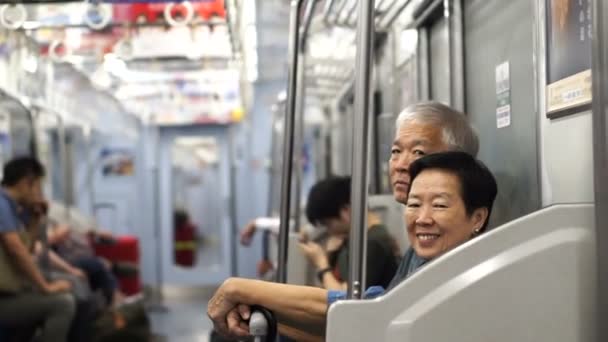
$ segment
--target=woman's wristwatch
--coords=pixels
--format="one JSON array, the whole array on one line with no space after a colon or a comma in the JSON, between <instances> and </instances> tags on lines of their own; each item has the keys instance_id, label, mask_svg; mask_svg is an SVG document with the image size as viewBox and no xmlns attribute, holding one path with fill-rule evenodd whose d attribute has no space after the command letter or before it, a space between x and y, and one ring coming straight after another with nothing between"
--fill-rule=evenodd
<instances>
[{"instance_id":1,"label":"woman's wristwatch","mask_svg":"<svg viewBox=\"0 0 608 342\"><path fill-rule=\"evenodd\" d=\"M333 271L331 267L327 267L322 269L317 272L317 276L320 282L323 283L323 278L325 273Z\"/></svg>"}]
</instances>

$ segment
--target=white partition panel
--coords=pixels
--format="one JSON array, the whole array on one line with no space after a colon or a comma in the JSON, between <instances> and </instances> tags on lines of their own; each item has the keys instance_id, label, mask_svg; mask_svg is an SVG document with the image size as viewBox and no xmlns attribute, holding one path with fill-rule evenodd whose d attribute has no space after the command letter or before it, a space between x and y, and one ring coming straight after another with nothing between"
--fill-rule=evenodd
<instances>
[{"instance_id":1,"label":"white partition panel","mask_svg":"<svg viewBox=\"0 0 608 342\"><path fill-rule=\"evenodd\" d=\"M440 341L461 342L542 341L563 342L595 340L596 282L596 253L593 205L577 204L573 205L557 205L534 213L504 225L461 246L433 261L385 296L374 300L337 302L330 309L326 341Z\"/></svg>"}]
</instances>

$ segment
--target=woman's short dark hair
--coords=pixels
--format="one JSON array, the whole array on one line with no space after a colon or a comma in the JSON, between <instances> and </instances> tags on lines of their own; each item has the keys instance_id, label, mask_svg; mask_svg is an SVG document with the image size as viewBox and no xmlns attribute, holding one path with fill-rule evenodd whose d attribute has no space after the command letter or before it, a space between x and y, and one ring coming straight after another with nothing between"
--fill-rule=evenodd
<instances>
[{"instance_id":1,"label":"woman's short dark hair","mask_svg":"<svg viewBox=\"0 0 608 342\"><path fill-rule=\"evenodd\" d=\"M4 165L3 174L1 185L6 186L13 186L17 184L22 180L27 178L34 179L44 178L45 174L45 169L41 162L32 157L19 157L9 161Z\"/></svg>"},{"instance_id":2,"label":"woman's short dark hair","mask_svg":"<svg viewBox=\"0 0 608 342\"><path fill-rule=\"evenodd\" d=\"M344 208L350 206L351 186L351 177L330 177L316 183L311 189L308 196L305 212L308 220L311 224L316 225L322 220L332 218L340 217L340 211Z\"/></svg>"},{"instance_id":3,"label":"woman's short dark hair","mask_svg":"<svg viewBox=\"0 0 608 342\"><path fill-rule=\"evenodd\" d=\"M487 227L495 198L497 194L497 183L492 173L484 164L467 153L454 151L431 154L423 157L417 160L410 166L409 172L412 185L417 176L425 170L432 169L437 169L446 171L452 173L460 179L461 195L468 216L472 215L475 210L481 208L487 208L488 212L488 217L480 230L484 232Z\"/></svg>"}]
</instances>

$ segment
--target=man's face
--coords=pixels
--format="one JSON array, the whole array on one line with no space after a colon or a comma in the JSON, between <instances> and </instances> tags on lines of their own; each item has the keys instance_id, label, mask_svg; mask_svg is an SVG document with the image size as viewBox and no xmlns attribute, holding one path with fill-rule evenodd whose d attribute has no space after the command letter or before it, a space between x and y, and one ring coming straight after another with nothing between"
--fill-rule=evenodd
<instances>
[{"instance_id":1,"label":"man's face","mask_svg":"<svg viewBox=\"0 0 608 342\"><path fill-rule=\"evenodd\" d=\"M327 230L328 234L335 236L344 236L349 234L350 230L350 225L351 221L350 216L350 208L343 208L340 212L339 216L330 218L324 219L320 222Z\"/></svg>"},{"instance_id":2,"label":"man's face","mask_svg":"<svg viewBox=\"0 0 608 342\"><path fill-rule=\"evenodd\" d=\"M409 174L409 168L412 162L427 154L447 151L448 147L443 141L441 128L431 124L421 123L414 120L404 123L399 127L393 144L391 150L391 156L389 161L390 179L395 200L406 205L408 191L410 183Z\"/></svg>"},{"instance_id":3,"label":"man's face","mask_svg":"<svg viewBox=\"0 0 608 342\"><path fill-rule=\"evenodd\" d=\"M22 205L29 206L40 204L44 199L42 188L42 178L27 177L20 181L18 188L20 195L20 201Z\"/></svg>"}]
</instances>

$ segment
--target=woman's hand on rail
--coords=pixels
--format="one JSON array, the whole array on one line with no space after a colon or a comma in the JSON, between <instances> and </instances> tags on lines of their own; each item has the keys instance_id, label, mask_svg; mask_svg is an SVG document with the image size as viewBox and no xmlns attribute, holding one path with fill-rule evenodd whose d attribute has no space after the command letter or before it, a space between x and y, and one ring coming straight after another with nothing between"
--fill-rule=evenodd
<instances>
[{"instance_id":1,"label":"woman's hand on rail","mask_svg":"<svg viewBox=\"0 0 608 342\"><path fill-rule=\"evenodd\" d=\"M236 339L249 336L249 330L246 321L249 315L249 307L236 302L233 293L236 289L234 289L234 281L228 278L224 283L216 292L208 304L208 316L213 322L217 332L227 338L232 339Z\"/></svg>"},{"instance_id":2,"label":"woman's hand on rail","mask_svg":"<svg viewBox=\"0 0 608 342\"><path fill-rule=\"evenodd\" d=\"M227 316L227 321L228 329L233 335L240 336L249 336L249 327L247 322L251 315L251 311L249 306L241 304L236 308L230 311Z\"/></svg>"}]
</instances>

